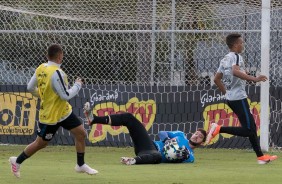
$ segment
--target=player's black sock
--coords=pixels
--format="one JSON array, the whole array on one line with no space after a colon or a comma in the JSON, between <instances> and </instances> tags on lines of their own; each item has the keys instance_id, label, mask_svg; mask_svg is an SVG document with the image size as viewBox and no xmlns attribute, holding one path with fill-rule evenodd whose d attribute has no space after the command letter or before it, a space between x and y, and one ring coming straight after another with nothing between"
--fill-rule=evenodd
<instances>
[{"instance_id":1,"label":"player's black sock","mask_svg":"<svg viewBox=\"0 0 282 184\"><path fill-rule=\"evenodd\" d=\"M84 160L84 153L78 153L77 151L77 163L80 167L81 166L85 163Z\"/></svg>"},{"instance_id":2,"label":"player's black sock","mask_svg":"<svg viewBox=\"0 0 282 184\"><path fill-rule=\"evenodd\" d=\"M25 160L30 157L28 156L24 153L24 150L17 158L16 163L20 164Z\"/></svg>"},{"instance_id":3,"label":"player's black sock","mask_svg":"<svg viewBox=\"0 0 282 184\"><path fill-rule=\"evenodd\" d=\"M91 123L92 124L98 124L96 123L103 124L109 124L109 116L105 116L101 117L97 116L94 115L94 117Z\"/></svg>"}]
</instances>

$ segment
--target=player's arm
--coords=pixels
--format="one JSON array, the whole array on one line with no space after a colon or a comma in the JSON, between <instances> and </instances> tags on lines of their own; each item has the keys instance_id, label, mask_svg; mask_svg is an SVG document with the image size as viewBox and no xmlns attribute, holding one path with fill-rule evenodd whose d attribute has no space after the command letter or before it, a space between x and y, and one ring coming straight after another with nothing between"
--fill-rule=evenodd
<instances>
[{"instance_id":1,"label":"player's arm","mask_svg":"<svg viewBox=\"0 0 282 184\"><path fill-rule=\"evenodd\" d=\"M226 89L223 83L222 82L223 73L217 72L214 79L214 82L219 89L223 94L226 94Z\"/></svg>"},{"instance_id":2,"label":"player's arm","mask_svg":"<svg viewBox=\"0 0 282 184\"><path fill-rule=\"evenodd\" d=\"M173 138L180 137L186 138L185 134L183 133L185 132L179 131L168 131L167 133L169 138Z\"/></svg>"},{"instance_id":3,"label":"player's arm","mask_svg":"<svg viewBox=\"0 0 282 184\"><path fill-rule=\"evenodd\" d=\"M82 80L77 78L73 86L69 89L68 90L68 86L65 83L63 79L63 78L65 74L59 70L56 70L53 75L52 78L52 85L55 92L59 95L61 99L65 100L69 100L75 96L76 95L77 95L82 86Z\"/></svg>"},{"instance_id":4,"label":"player's arm","mask_svg":"<svg viewBox=\"0 0 282 184\"><path fill-rule=\"evenodd\" d=\"M158 133L158 137L159 137L161 141L165 142L166 140L170 139L168 135L168 132L166 131L161 131Z\"/></svg>"},{"instance_id":5,"label":"player's arm","mask_svg":"<svg viewBox=\"0 0 282 184\"><path fill-rule=\"evenodd\" d=\"M236 65L233 65L232 68L233 75L244 80L258 82L262 81L266 81L267 79L267 77L263 75L258 75L260 76L256 77L249 75L244 72L243 73L240 69L240 66Z\"/></svg>"},{"instance_id":6,"label":"player's arm","mask_svg":"<svg viewBox=\"0 0 282 184\"><path fill-rule=\"evenodd\" d=\"M39 95L37 85L37 80L35 72L34 74L28 83L27 87L27 91L28 91L34 96L39 97Z\"/></svg>"},{"instance_id":7,"label":"player's arm","mask_svg":"<svg viewBox=\"0 0 282 184\"><path fill-rule=\"evenodd\" d=\"M165 141L169 139L176 138L178 136L185 137L184 133L180 131L160 131L158 134L159 137L161 141L165 142Z\"/></svg>"}]
</instances>

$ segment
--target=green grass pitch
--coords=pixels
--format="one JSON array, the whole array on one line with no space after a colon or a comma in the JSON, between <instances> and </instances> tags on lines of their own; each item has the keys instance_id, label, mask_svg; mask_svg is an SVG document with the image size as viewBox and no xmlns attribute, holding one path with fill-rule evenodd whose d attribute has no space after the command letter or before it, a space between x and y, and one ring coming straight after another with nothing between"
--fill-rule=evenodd
<instances>
[{"instance_id":1,"label":"green grass pitch","mask_svg":"<svg viewBox=\"0 0 282 184\"><path fill-rule=\"evenodd\" d=\"M195 150L196 163L190 164L169 164L147 165L135 165L129 166L123 165L119 162L121 156L134 156L133 148L117 148L95 147L87 147L85 159L87 164L99 171L97 175L92 176L75 172L74 168L76 161L76 155L74 146L50 146L38 152L32 157L24 162L21 167L21 179L15 178L10 171L10 166L7 159L11 156L17 156L24 148L24 146L2 145L0 148L0 184L7 184L15 183L20 184L53 184L51 183L61 184L128 184L210 184L214 183L219 184L277 184L282 182L282 152L270 152L279 156L278 160L266 165L258 165L256 161L255 153L249 150L219 149L200 149Z\"/></svg>"}]
</instances>

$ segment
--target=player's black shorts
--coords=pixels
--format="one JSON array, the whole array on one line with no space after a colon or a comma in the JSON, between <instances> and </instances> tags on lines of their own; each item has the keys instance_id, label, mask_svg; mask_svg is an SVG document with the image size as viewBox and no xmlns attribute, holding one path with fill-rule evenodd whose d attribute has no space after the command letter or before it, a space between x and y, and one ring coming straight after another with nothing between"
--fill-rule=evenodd
<instances>
[{"instance_id":1,"label":"player's black shorts","mask_svg":"<svg viewBox=\"0 0 282 184\"><path fill-rule=\"evenodd\" d=\"M59 128L59 127L63 127L65 129L70 130L79 126L82 124L81 122L76 115L72 112L66 119L54 125L51 125L43 124L39 122L39 126L37 131L37 135L43 139L43 140L48 141L52 140L52 139Z\"/></svg>"}]
</instances>

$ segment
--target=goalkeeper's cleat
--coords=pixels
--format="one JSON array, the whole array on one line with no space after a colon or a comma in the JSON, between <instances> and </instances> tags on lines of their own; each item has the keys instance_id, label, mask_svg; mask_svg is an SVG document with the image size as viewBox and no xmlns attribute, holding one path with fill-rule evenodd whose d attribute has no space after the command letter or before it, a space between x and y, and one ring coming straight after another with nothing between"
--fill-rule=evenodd
<instances>
[{"instance_id":1,"label":"goalkeeper's cleat","mask_svg":"<svg viewBox=\"0 0 282 184\"><path fill-rule=\"evenodd\" d=\"M218 123L212 123L211 126L209 133L206 140L205 144L209 144L214 137L219 134L221 126L221 125L216 124Z\"/></svg>"},{"instance_id":2,"label":"goalkeeper's cleat","mask_svg":"<svg viewBox=\"0 0 282 184\"><path fill-rule=\"evenodd\" d=\"M89 102L86 102L84 105L83 112L86 118L87 122L87 123L90 127L92 124L92 120L94 119L93 114L91 110L91 107Z\"/></svg>"},{"instance_id":3,"label":"goalkeeper's cleat","mask_svg":"<svg viewBox=\"0 0 282 184\"><path fill-rule=\"evenodd\" d=\"M14 175L15 176L18 178L20 178L20 164L16 163L17 157L10 157L9 160L11 167L11 171Z\"/></svg>"},{"instance_id":4,"label":"goalkeeper's cleat","mask_svg":"<svg viewBox=\"0 0 282 184\"><path fill-rule=\"evenodd\" d=\"M84 164L81 166L76 165L75 167L75 171L79 173L86 173L90 175L94 175L98 173L98 171L94 169L93 169L86 164Z\"/></svg>"},{"instance_id":5,"label":"goalkeeper's cleat","mask_svg":"<svg viewBox=\"0 0 282 184\"><path fill-rule=\"evenodd\" d=\"M121 157L121 161L120 162L127 165L132 165L136 164L136 160L134 158L126 157Z\"/></svg>"},{"instance_id":6,"label":"goalkeeper's cleat","mask_svg":"<svg viewBox=\"0 0 282 184\"><path fill-rule=\"evenodd\" d=\"M275 155L264 155L262 156L257 158L258 165L259 164L266 164L277 159L278 157Z\"/></svg>"}]
</instances>

